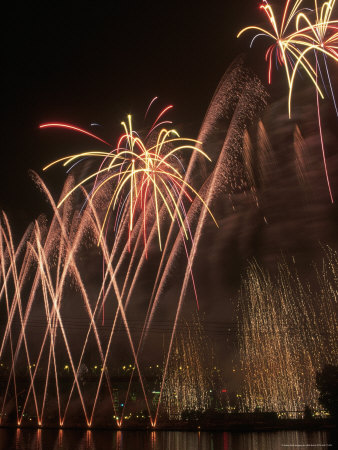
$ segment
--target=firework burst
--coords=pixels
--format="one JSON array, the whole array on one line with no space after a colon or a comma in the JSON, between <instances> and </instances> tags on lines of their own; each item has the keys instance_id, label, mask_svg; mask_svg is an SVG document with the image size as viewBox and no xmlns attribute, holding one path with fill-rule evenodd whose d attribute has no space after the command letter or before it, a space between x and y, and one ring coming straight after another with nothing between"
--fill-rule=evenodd
<instances>
[{"instance_id":1,"label":"firework burst","mask_svg":"<svg viewBox=\"0 0 338 450\"><path fill-rule=\"evenodd\" d=\"M319 84L318 74L320 74L325 90L325 84L323 78L318 56L322 55L331 92L337 115L338 111L335 99L327 63L327 57L338 63L338 20L331 20L336 0L325 1L319 8L318 1L314 0L314 9L305 8L299 9L303 0L297 0L292 4L291 0L286 1L281 21L279 26L273 7L265 0L260 7L267 15L272 31L256 26L250 26L243 29L238 33L237 37L250 30L258 31L251 41L251 46L257 37L262 36L273 39L274 43L267 48L265 58L268 63L268 79L271 84L272 62L275 54L276 64L285 67L289 89L288 102L289 117L291 117L291 102L295 79L299 69L303 69L316 88L318 123L321 145L325 174L331 202L334 203L328 172L326 159L320 112L319 97L324 98L323 92ZM290 33L287 29L294 25L294 31Z\"/></svg>"},{"instance_id":2,"label":"firework burst","mask_svg":"<svg viewBox=\"0 0 338 450\"><path fill-rule=\"evenodd\" d=\"M312 79L315 83L318 92L322 97L323 95L318 85L318 72L321 74L319 63L318 54L322 54L326 71L327 77L330 87L333 100L337 114L338 115L336 103L326 59L329 57L338 63L338 20L330 20L334 9L335 0L330 0L329 2L325 2L319 10L316 0L315 2L315 12L314 21L312 22L308 14L301 12L296 16L296 32L289 37L288 40L294 48L298 45L301 51L294 65L289 85L289 115L291 115L291 100L294 81L297 71L300 66L307 67ZM314 62L310 61L311 54L314 58ZM300 26L304 23L305 27Z\"/></svg>"},{"instance_id":3,"label":"firework burst","mask_svg":"<svg viewBox=\"0 0 338 450\"><path fill-rule=\"evenodd\" d=\"M315 0L315 6L314 10L306 8L300 9L302 0L298 0L291 5L291 0L288 0L285 5L280 24L271 5L265 1L260 7L266 15L270 24L271 30L256 26L249 26L243 29L238 33L237 37L239 37L245 32L251 30L259 31L254 35L250 47L258 37L263 36L275 41L266 49L265 58L268 63L268 80L270 85L272 78L272 73L273 59L275 58L276 64L284 67L286 72L289 89L289 115L291 115L291 100L294 80L298 70L302 68L313 82L319 94L323 99L323 93L318 82L316 69L318 62L315 52L319 52L326 56L338 62L338 20L330 20L334 9L335 0L323 3L322 7L318 8L317 0ZM310 53L315 56L315 61L311 62ZM294 31L288 32L292 25L294 25Z\"/></svg>"},{"instance_id":4,"label":"firework burst","mask_svg":"<svg viewBox=\"0 0 338 450\"><path fill-rule=\"evenodd\" d=\"M127 122L122 122L124 132L114 148L107 142L87 131L71 125L59 123L40 124L40 128L59 127L71 129L85 134L98 140L111 147L111 151L91 151L72 155L61 158L44 167L44 171L54 165L62 162L64 166L71 169L86 158L99 159L99 168L83 179L70 190L59 202L59 208L76 190L92 180L93 184L89 197L93 200L99 191L112 182L114 187L103 219L99 241L100 242L112 211L116 212L115 224L118 228L121 216L128 217L129 242L136 221L140 214L143 226L144 246L147 247L148 240L147 233L147 220L150 215L149 211L154 210L160 250L162 250L161 227L160 213L162 206L169 215L172 221L177 220L187 240L190 228L186 220L186 210L184 206L184 200L191 202L195 196L203 203L216 223L215 219L210 210L196 190L185 180L185 169L180 157L183 151L191 151L196 152L210 161L210 159L200 147L201 142L187 138L182 138L176 130L162 128L158 131L155 143L148 145L149 137L154 130L168 121L158 122L171 106L167 106L158 116L147 135L146 139L142 140L137 132L132 129L132 116L128 115Z\"/></svg>"},{"instance_id":5,"label":"firework burst","mask_svg":"<svg viewBox=\"0 0 338 450\"><path fill-rule=\"evenodd\" d=\"M295 17L300 7L302 0L297 0L294 4L292 8L290 8L290 0L287 0L284 10L281 23L279 24L273 9L269 3L265 1L260 5L260 9L264 12L268 19L271 29L271 30L256 26L247 26L238 33L237 37L239 37L245 32L251 30L259 31L253 38L250 45L250 48L256 39L260 36L268 37L274 41L268 48L265 54L265 59L268 63L268 80L270 85L272 78L272 70L273 60L275 56L276 62L285 67L288 79L290 81L289 62L289 56L287 52L290 48L290 44L288 42L287 32L290 24Z\"/></svg>"}]
</instances>

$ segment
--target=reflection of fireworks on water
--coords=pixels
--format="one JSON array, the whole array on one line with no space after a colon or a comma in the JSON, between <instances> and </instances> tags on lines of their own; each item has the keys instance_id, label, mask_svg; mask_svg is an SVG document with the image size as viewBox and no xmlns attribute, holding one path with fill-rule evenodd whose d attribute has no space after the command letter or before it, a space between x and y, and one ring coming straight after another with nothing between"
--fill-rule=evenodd
<instances>
[{"instance_id":1,"label":"reflection of fireworks on water","mask_svg":"<svg viewBox=\"0 0 338 450\"><path fill-rule=\"evenodd\" d=\"M244 397L242 406L243 410L253 411L257 408L263 411L285 412L291 416L303 411L305 404L318 411L320 407L317 401L318 395L315 386L315 374L325 363L338 364L338 347L337 343L338 329L337 313L338 299L337 273L338 267L338 254L328 248L321 266L315 268L318 283L312 287L301 281L294 266L290 266L283 262L279 264L277 276L273 277L263 271L257 263L250 264L244 281L240 299L239 319L241 324L240 335L240 353L244 382Z\"/></svg>"},{"instance_id":2,"label":"reflection of fireworks on water","mask_svg":"<svg viewBox=\"0 0 338 450\"><path fill-rule=\"evenodd\" d=\"M196 316L193 322L189 324L182 324L182 326L176 335L169 365L167 378L163 393L163 405L170 420L180 420L184 411L203 411L211 407L214 388L214 382L212 376L213 362L212 353L208 344L200 319Z\"/></svg>"}]
</instances>

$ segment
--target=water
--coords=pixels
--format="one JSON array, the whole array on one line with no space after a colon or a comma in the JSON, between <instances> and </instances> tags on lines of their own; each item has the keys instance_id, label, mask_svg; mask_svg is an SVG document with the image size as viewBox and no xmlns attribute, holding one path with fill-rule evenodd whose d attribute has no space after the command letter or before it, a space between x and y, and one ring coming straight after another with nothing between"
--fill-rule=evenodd
<instances>
[{"instance_id":1,"label":"water","mask_svg":"<svg viewBox=\"0 0 338 450\"><path fill-rule=\"evenodd\" d=\"M292 449L296 448L303 449L315 448L320 449L332 449L336 448L332 435L324 431L307 432L297 431L292 431L236 433L220 432L188 432L166 431L149 432L145 431L100 431L48 430L13 429L0 429L0 450L116 450L269 450Z\"/></svg>"}]
</instances>

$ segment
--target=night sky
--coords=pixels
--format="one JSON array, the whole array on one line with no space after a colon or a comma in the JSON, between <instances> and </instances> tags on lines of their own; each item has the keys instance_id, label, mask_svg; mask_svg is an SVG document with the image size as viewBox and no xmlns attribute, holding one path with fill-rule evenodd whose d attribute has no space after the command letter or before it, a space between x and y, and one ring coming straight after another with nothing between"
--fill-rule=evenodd
<instances>
[{"instance_id":1,"label":"night sky","mask_svg":"<svg viewBox=\"0 0 338 450\"><path fill-rule=\"evenodd\" d=\"M175 110L168 116L183 131L195 137L217 84L230 63L241 52L248 52L248 39L236 40L236 33L250 21L260 20L256 0L229 2L222 1L200 2L137 2L118 1L108 2L81 2L78 6L52 2L37 5L27 4L23 5L9 4L10 10L4 18L5 53L2 61L5 77L2 96L3 117L1 134L2 146L1 206L21 231L44 209L44 203L28 174L29 168L42 174L42 167L57 157L89 145L87 139L56 130L42 131L37 128L40 123L48 121L61 121L73 123L88 129L92 121L104 125L95 131L105 138L114 140L120 129L120 123L128 113L132 113L136 124L141 121L151 97L160 96L160 105L175 104ZM52 190L63 185L62 172L52 172L43 176Z\"/></svg>"}]
</instances>

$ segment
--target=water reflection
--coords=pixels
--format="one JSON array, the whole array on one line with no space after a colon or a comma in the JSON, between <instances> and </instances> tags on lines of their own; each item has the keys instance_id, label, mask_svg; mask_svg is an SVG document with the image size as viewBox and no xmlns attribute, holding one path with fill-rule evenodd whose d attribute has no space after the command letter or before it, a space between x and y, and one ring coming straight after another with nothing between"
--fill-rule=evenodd
<instances>
[{"instance_id":1,"label":"water reflection","mask_svg":"<svg viewBox=\"0 0 338 450\"><path fill-rule=\"evenodd\" d=\"M270 450L300 448L310 448L314 446L319 449L331 448L327 445L333 443L328 441L328 434L322 431L317 432L282 431L279 432L269 433L242 433L237 435L235 434L231 436L231 445L228 447L235 450L240 449L257 450L255 449Z\"/></svg>"},{"instance_id":2,"label":"water reflection","mask_svg":"<svg viewBox=\"0 0 338 450\"><path fill-rule=\"evenodd\" d=\"M283 431L270 433L235 433L219 432L215 433L207 432L176 432L114 431L90 431L58 430L0 429L0 450L42 450L46 449L57 450L128 450L132 449L143 450L266 450L276 450L292 448L309 448L314 447L322 449L333 449L333 443L330 439L330 435L326 432L309 432Z\"/></svg>"}]
</instances>

